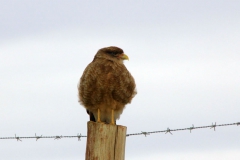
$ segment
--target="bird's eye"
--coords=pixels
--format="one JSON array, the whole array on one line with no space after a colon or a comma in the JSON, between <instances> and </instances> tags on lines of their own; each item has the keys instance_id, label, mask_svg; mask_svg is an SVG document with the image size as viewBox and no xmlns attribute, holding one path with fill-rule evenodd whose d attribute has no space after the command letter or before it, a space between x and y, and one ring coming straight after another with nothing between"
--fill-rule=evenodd
<instances>
[{"instance_id":1,"label":"bird's eye","mask_svg":"<svg viewBox=\"0 0 240 160\"><path fill-rule=\"evenodd\" d=\"M112 51L111 51L107 52L107 53L113 56L115 56L119 53Z\"/></svg>"},{"instance_id":2,"label":"bird's eye","mask_svg":"<svg viewBox=\"0 0 240 160\"><path fill-rule=\"evenodd\" d=\"M111 52L112 55L116 56L117 54L117 52Z\"/></svg>"}]
</instances>

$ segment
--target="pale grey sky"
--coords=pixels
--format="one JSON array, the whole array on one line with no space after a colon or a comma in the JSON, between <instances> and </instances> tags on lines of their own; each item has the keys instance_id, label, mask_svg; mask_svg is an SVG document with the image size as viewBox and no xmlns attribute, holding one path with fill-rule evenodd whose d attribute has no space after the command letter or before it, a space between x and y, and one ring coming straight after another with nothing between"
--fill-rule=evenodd
<instances>
[{"instance_id":1,"label":"pale grey sky","mask_svg":"<svg viewBox=\"0 0 240 160\"><path fill-rule=\"evenodd\" d=\"M98 49L113 45L121 47L130 58L125 64L136 80L138 93L131 104L127 106L117 123L128 127L127 133L134 133L144 131L151 131L181 128L210 125L215 122L218 124L240 122L240 62L240 18L240 1L228 0L208 0L137 1L100 1L26 0L0 1L0 75L1 79L0 88L0 137L25 136L44 135L42 136L87 134L86 128L88 117L83 107L79 105L77 97L77 84L81 75L87 64L91 62ZM192 159L220 160L240 158L240 126L230 126L228 127L218 127L215 132L209 129L176 132L172 134L152 134L147 137L141 136L127 137L126 154L126 160L163 159L167 160ZM1 140L0 151L0 159L15 160L41 160L84 159L85 155L86 138L82 138L80 142L75 139L63 139L59 140L47 139L41 139L36 142L34 139L24 139L21 143L14 140Z\"/></svg>"}]
</instances>

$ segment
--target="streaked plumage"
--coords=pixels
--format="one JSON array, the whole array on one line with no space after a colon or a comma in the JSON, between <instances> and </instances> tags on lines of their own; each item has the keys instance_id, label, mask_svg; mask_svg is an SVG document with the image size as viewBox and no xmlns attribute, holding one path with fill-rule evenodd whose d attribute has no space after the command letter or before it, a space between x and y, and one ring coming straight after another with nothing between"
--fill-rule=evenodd
<instances>
[{"instance_id":1,"label":"streaked plumage","mask_svg":"<svg viewBox=\"0 0 240 160\"><path fill-rule=\"evenodd\" d=\"M136 87L134 79L123 63L123 60L128 59L127 55L124 54L122 49L115 47L107 47L99 50L96 54L92 62L88 65L84 71L79 83L78 87L78 91L79 101L87 110L90 116L90 119L94 121L98 119L98 108L101 114L100 118L102 122L109 123L111 122L111 113L114 109L114 121L119 118L126 104L130 103L132 99L136 93Z\"/></svg>"}]
</instances>

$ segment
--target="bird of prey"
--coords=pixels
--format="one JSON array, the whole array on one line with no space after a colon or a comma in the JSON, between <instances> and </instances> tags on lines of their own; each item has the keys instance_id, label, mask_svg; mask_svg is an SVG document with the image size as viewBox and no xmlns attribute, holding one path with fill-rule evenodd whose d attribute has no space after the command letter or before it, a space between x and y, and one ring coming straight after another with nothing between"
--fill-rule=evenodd
<instances>
[{"instance_id":1,"label":"bird of prey","mask_svg":"<svg viewBox=\"0 0 240 160\"><path fill-rule=\"evenodd\" d=\"M124 52L122 49L114 46L110 46L105 48L99 49L95 56L93 60L85 69L78 85L78 93L79 101L86 109L91 121L102 122L108 124L116 124L116 119L119 119L121 115L126 104L131 103L131 101L136 94L136 85L134 79L123 63L124 60L129 60L128 56Z\"/></svg>"}]
</instances>

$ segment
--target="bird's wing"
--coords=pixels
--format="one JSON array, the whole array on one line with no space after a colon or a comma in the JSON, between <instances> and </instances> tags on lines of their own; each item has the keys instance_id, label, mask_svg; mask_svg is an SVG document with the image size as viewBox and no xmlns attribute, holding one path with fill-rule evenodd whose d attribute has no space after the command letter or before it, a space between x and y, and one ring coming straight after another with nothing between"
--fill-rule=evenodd
<instances>
[{"instance_id":1,"label":"bird's wing","mask_svg":"<svg viewBox=\"0 0 240 160\"><path fill-rule=\"evenodd\" d=\"M125 104L130 103L132 99L135 95L137 93L135 88L136 88L135 80L134 79L130 73L124 65L122 63L122 65L116 68L114 79L115 79L114 84L115 86L113 91L112 92L113 99L123 104Z\"/></svg>"},{"instance_id":2,"label":"bird's wing","mask_svg":"<svg viewBox=\"0 0 240 160\"><path fill-rule=\"evenodd\" d=\"M85 107L90 106L94 106L98 101L100 99L96 97L102 96L101 95L99 91L98 92L99 88L96 83L97 81L98 76L100 73L99 68L97 63L91 62L86 68L83 73L82 78L81 76L80 82L78 87L79 95L79 99L80 101Z\"/></svg>"}]
</instances>

